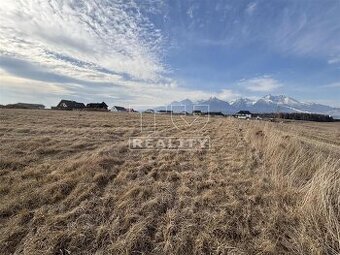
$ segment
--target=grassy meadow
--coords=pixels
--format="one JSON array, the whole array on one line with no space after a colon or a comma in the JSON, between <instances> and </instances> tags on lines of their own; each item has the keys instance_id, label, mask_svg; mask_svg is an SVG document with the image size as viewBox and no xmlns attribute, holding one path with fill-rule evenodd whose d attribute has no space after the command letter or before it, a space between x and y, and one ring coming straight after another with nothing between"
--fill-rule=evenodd
<instances>
[{"instance_id":1,"label":"grassy meadow","mask_svg":"<svg viewBox=\"0 0 340 255\"><path fill-rule=\"evenodd\" d=\"M20 110L0 109L0 254L169 254L179 255L188 254L340 254L340 123L296 122L274 123L256 120L244 121L231 118L213 117L197 135L210 136L211 149L186 151L166 150L129 150L128 138L141 135L139 113L77 112L42 110ZM161 115L157 117L157 129L151 135L162 137L191 137L193 133L190 127L175 128L172 124L169 116ZM153 119L152 114L144 116L144 122L152 126ZM187 117L189 123L195 117Z\"/></svg>"}]
</instances>

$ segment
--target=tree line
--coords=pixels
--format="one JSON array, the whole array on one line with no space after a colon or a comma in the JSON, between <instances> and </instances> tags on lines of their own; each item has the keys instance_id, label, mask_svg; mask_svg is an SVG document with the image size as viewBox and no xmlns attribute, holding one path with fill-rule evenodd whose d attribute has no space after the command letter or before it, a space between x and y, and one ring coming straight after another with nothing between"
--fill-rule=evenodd
<instances>
[{"instance_id":1,"label":"tree line","mask_svg":"<svg viewBox=\"0 0 340 255\"><path fill-rule=\"evenodd\" d=\"M330 122L334 121L333 117L329 115L318 114L312 113L283 113L279 112L281 113L264 113L254 114L254 116L258 116L264 118L272 118L289 119L298 120L311 121L326 122Z\"/></svg>"}]
</instances>

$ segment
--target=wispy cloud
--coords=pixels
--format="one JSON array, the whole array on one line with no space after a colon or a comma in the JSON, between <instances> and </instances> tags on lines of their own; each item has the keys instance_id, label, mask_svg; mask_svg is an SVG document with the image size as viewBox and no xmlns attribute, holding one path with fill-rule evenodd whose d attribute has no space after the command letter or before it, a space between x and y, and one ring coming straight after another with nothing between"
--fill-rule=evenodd
<instances>
[{"instance_id":1,"label":"wispy cloud","mask_svg":"<svg viewBox=\"0 0 340 255\"><path fill-rule=\"evenodd\" d=\"M24 94L31 89L37 92L43 83L57 96L78 96L85 99L98 100L110 99L123 103L138 102L142 104L146 102L164 103L176 99L189 97L198 99L213 96L231 100L239 94L233 90L221 90L222 86L216 84L230 83L232 88L238 89L236 85L246 88L246 93L256 95L260 92L271 92L283 85L271 76L254 77L256 73L281 73L280 67L298 63L302 71L299 76L308 76L309 64L315 61L324 63L332 75L335 66L328 65L340 63L340 30L339 5L337 1L327 0L327 4L317 2L309 3L305 1L240 1L234 0L208 2L204 1L122 0L48 0L2 0L0 7L0 78L14 78L7 84L0 84L5 92L10 90L11 83L18 94ZM190 83L194 76L199 76L200 81L197 90ZM238 82L243 75L252 78ZM280 63L272 60L284 56ZM338 78L334 73L333 81ZM47 96L48 90L42 90ZM265 54L260 50L266 48ZM212 78L214 85L210 86Z\"/></svg>"},{"instance_id":2,"label":"wispy cloud","mask_svg":"<svg viewBox=\"0 0 340 255\"><path fill-rule=\"evenodd\" d=\"M0 61L2 69L7 72L17 77L25 78L27 79L45 82L59 83L64 84L77 84L89 86L120 86L117 84L113 83L113 81L107 81L91 80L87 79L85 80L71 77L71 76L55 73L50 70L31 63L26 61L3 56L0 56Z\"/></svg>"},{"instance_id":3,"label":"wispy cloud","mask_svg":"<svg viewBox=\"0 0 340 255\"><path fill-rule=\"evenodd\" d=\"M270 92L280 87L282 87L282 84L277 80L268 75L264 75L264 76L257 77L249 79L244 79L239 82L239 85L247 89L248 90L256 92Z\"/></svg>"},{"instance_id":4,"label":"wispy cloud","mask_svg":"<svg viewBox=\"0 0 340 255\"><path fill-rule=\"evenodd\" d=\"M166 90L177 86L175 81L168 77L169 70L163 60L163 46L164 40L161 33L147 17L143 15L139 6L132 1L109 1L105 0L91 1L52 0L48 1L41 0L21 1L4 0L0 6L0 69L2 69L1 79L5 78L10 82L1 86L4 91L14 89L19 93L26 93L27 89L36 90L42 83L46 83L46 88L53 88L53 93L59 90L60 96L77 95L83 98L114 98L123 101L127 101L138 98L145 98L140 100L169 99L165 94ZM179 87L177 91L186 91ZM45 89L42 93L49 91Z\"/></svg>"},{"instance_id":5,"label":"wispy cloud","mask_svg":"<svg viewBox=\"0 0 340 255\"><path fill-rule=\"evenodd\" d=\"M222 89L222 90L214 95L215 96L223 100L228 101L234 100L242 95L240 94L239 93L229 89Z\"/></svg>"},{"instance_id":6,"label":"wispy cloud","mask_svg":"<svg viewBox=\"0 0 340 255\"><path fill-rule=\"evenodd\" d=\"M330 58L328 61L329 64L335 64L340 63L340 54L339 56Z\"/></svg>"},{"instance_id":7,"label":"wispy cloud","mask_svg":"<svg viewBox=\"0 0 340 255\"><path fill-rule=\"evenodd\" d=\"M246 12L251 15L256 9L257 4L256 2L252 2L248 4L246 8Z\"/></svg>"},{"instance_id":8,"label":"wispy cloud","mask_svg":"<svg viewBox=\"0 0 340 255\"><path fill-rule=\"evenodd\" d=\"M157 81L162 79L162 75L166 72L161 55L162 35L147 19L141 15L137 6L131 1L122 1L124 2L102 0L89 2L84 0L76 1L58 1L54 0L50 1L37 0L27 1L16 1L4 0L0 7L0 53L30 61L57 72L80 79L110 79L110 73L102 74L96 66L106 70L111 70L118 74L126 74L137 79Z\"/></svg>"},{"instance_id":9,"label":"wispy cloud","mask_svg":"<svg viewBox=\"0 0 340 255\"><path fill-rule=\"evenodd\" d=\"M340 88L340 82L334 82L336 83L332 83L324 85L323 87L330 88Z\"/></svg>"},{"instance_id":10,"label":"wispy cloud","mask_svg":"<svg viewBox=\"0 0 340 255\"><path fill-rule=\"evenodd\" d=\"M331 55L337 55L340 53L339 38L340 25L339 12L339 2L335 1L327 1L327 4L321 5L323 4L312 6L307 10L306 10L305 2L301 1L284 9L279 15L280 22L278 26L272 27L275 29L274 38L273 46L288 53L292 53L302 55L307 55L317 57L327 58Z\"/></svg>"}]
</instances>

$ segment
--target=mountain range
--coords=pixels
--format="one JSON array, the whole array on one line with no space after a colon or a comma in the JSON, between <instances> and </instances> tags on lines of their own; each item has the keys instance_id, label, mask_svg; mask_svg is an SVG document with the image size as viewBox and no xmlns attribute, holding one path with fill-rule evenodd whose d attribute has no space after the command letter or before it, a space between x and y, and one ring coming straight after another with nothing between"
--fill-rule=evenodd
<instances>
[{"instance_id":1,"label":"mountain range","mask_svg":"<svg viewBox=\"0 0 340 255\"><path fill-rule=\"evenodd\" d=\"M194 110L208 111L208 107L210 112L222 112L226 114L233 114L241 110L247 110L254 113L264 113L283 112L290 113L294 112L311 113L316 113L320 114L331 115L336 118L340 118L340 108L337 108L325 105L314 103L307 103L301 102L293 98L287 96L281 95L276 96L272 95L267 95L257 100L253 100L246 98L240 98L234 101L227 102L214 97L212 97L206 100L191 101L189 98L181 101L175 101L169 104L166 108L175 112L179 112L186 111L190 113Z\"/></svg>"}]
</instances>

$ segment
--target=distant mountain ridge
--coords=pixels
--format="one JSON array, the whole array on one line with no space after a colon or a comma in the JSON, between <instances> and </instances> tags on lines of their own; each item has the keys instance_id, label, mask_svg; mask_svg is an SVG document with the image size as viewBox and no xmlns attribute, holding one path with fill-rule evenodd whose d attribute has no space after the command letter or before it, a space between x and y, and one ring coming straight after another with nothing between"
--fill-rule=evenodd
<instances>
[{"instance_id":1,"label":"distant mountain ridge","mask_svg":"<svg viewBox=\"0 0 340 255\"><path fill-rule=\"evenodd\" d=\"M334 117L340 118L340 108L333 107L325 105L313 103L304 103L290 97L282 95L275 96L269 94L257 100L253 100L246 98L240 98L234 101L227 102L214 97L212 97L206 100L191 101L189 98L181 101L175 101L168 105L166 109L176 112L181 112L185 111L190 113L194 110L198 110L207 111L208 107L210 112L222 112L228 114L232 114L242 110L247 110L254 113L263 113L282 112L291 113L295 112L312 113L331 115Z\"/></svg>"}]
</instances>

